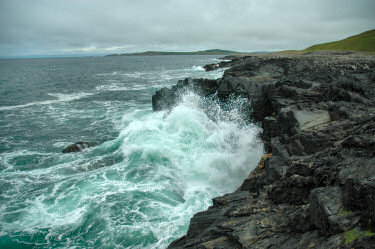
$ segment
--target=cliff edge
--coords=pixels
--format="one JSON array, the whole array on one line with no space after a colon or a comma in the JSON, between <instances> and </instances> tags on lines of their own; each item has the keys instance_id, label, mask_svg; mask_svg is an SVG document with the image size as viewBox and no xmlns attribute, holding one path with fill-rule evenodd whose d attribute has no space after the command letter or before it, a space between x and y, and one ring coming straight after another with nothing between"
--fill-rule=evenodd
<instances>
[{"instance_id":1,"label":"cliff edge","mask_svg":"<svg viewBox=\"0 0 375 249\"><path fill-rule=\"evenodd\" d=\"M230 66L221 79L214 80L200 79L186 79L169 89L164 88L156 92L152 99L153 109L158 110L172 108L179 99L179 91L189 88L205 96L215 93L224 100L227 95L238 94L247 97L252 105L251 119L263 128L261 136L264 142L267 154L262 157L258 165L236 191L214 199L213 204L208 210L195 214L191 221L186 235L170 244L169 248L375 248L375 69L375 55L339 52L314 52L301 55L276 55L233 57L231 61L222 65Z\"/></svg>"}]
</instances>

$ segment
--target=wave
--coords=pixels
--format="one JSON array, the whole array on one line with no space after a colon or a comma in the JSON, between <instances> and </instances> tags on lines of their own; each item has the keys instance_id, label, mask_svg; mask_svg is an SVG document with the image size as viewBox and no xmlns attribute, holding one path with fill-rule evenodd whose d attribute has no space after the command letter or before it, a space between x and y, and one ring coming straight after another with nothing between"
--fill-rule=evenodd
<instances>
[{"instance_id":1,"label":"wave","mask_svg":"<svg viewBox=\"0 0 375 249\"><path fill-rule=\"evenodd\" d=\"M134 91L145 90L150 89L151 86L147 84L133 84L131 85L123 83L113 83L109 84L101 85L95 87L95 90L99 92L106 91ZM158 88L158 89L165 86L165 84L152 84L152 88Z\"/></svg>"},{"instance_id":2,"label":"wave","mask_svg":"<svg viewBox=\"0 0 375 249\"><path fill-rule=\"evenodd\" d=\"M126 72L121 72L102 74L97 74L98 76L102 76L114 78L120 82L123 76L128 79L140 79L145 80L149 82L172 81L178 79L183 79L189 77L197 77L214 78L218 78L222 77L224 70L218 70L211 72L206 72L202 66L193 65L193 66L187 68L167 70L161 70L156 72L154 71L134 71L130 73Z\"/></svg>"},{"instance_id":3,"label":"wave","mask_svg":"<svg viewBox=\"0 0 375 249\"><path fill-rule=\"evenodd\" d=\"M101 73L95 75L102 76L115 75L119 73L116 71L114 71L110 73Z\"/></svg>"},{"instance_id":4,"label":"wave","mask_svg":"<svg viewBox=\"0 0 375 249\"><path fill-rule=\"evenodd\" d=\"M136 109L125 113L119 128L120 134L116 139L109 141L78 154L42 153L23 151L13 152L5 155L0 163L5 166L0 178L3 185L0 220L1 234L17 234L17 239L26 243L41 243L47 247L104 247L109 246L127 248L165 248L170 242L186 233L189 221L193 214L203 210L212 204L211 198L234 190L255 166L262 151L262 146L257 139L258 127L244 122L241 106L244 102L239 99L234 99L224 108L217 102L200 97L190 92L184 94L179 105L169 112L154 112Z\"/></svg>"},{"instance_id":5,"label":"wave","mask_svg":"<svg viewBox=\"0 0 375 249\"><path fill-rule=\"evenodd\" d=\"M38 101L32 102L26 104L11 106L0 106L0 111L5 110L9 110L27 107L38 105L47 105L62 102L68 102L76 100L90 96L94 94L95 93L90 93L83 92L79 93L68 94L56 93L48 93L48 95L57 98L53 100Z\"/></svg>"},{"instance_id":6,"label":"wave","mask_svg":"<svg viewBox=\"0 0 375 249\"><path fill-rule=\"evenodd\" d=\"M190 70L195 71L205 71L205 69L201 66L192 66Z\"/></svg>"}]
</instances>

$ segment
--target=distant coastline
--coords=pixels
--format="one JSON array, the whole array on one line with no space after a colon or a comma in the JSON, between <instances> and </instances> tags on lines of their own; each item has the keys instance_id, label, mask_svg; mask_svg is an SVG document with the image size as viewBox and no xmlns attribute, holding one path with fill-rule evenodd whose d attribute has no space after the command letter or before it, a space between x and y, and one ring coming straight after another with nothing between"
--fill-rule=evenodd
<instances>
[{"instance_id":1,"label":"distant coastline","mask_svg":"<svg viewBox=\"0 0 375 249\"><path fill-rule=\"evenodd\" d=\"M105 56L142 56L163 55L224 55L245 54L249 54L251 53L244 52L240 52L228 50L214 49L209 49L211 50L198 51L190 52L178 51L174 52L158 51L150 51L134 53L111 54ZM259 53L261 52L257 52L255 53Z\"/></svg>"}]
</instances>

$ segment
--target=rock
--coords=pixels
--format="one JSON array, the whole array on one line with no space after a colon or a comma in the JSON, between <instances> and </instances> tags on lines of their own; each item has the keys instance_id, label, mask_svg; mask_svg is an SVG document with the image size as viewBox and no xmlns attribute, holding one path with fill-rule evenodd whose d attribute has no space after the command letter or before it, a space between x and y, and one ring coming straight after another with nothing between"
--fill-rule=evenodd
<instances>
[{"instance_id":1,"label":"rock","mask_svg":"<svg viewBox=\"0 0 375 249\"><path fill-rule=\"evenodd\" d=\"M320 188L317 188L311 191L309 198L310 205L309 214L310 220L313 225L318 228L321 235L334 234L347 231L354 227L359 220L360 219L353 219L351 213L346 211L343 202L342 195L342 191L340 187L324 187Z\"/></svg>"},{"instance_id":2,"label":"rock","mask_svg":"<svg viewBox=\"0 0 375 249\"><path fill-rule=\"evenodd\" d=\"M375 235L370 235L372 236L366 236L362 238L357 239L350 243L345 244L342 248L347 249L353 249L351 248L360 249L371 249L375 248Z\"/></svg>"},{"instance_id":3,"label":"rock","mask_svg":"<svg viewBox=\"0 0 375 249\"><path fill-rule=\"evenodd\" d=\"M308 130L317 130L321 129L324 125L329 125L327 124L331 121L329 113L326 111L317 111L319 110L313 111L303 111L297 110L295 111L294 112L294 116L299 124L299 128L303 131Z\"/></svg>"},{"instance_id":4,"label":"rock","mask_svg":"<svg viewBox=\"0 0 375 249\"><path fill-rule=\"evenodd\" d=\"M168 109L172 108L175 105L177 97L177 93L175 92L171 89L165 88L163 88L159 90L152 96L152 106L154 111L156 111Z\"/></svg>"},{"instance_id":5,"label":"rock","mask_svg":"<svg viewBox=\"0 0 375 249\"><path fill-rule=\"evenodd\" d=\"M63 153L80 152L87 148L91 147L96 146L96 143L90 142L77 142L68 146L62 151Z\"/></svg>"},{"instance_id":6,"label":"rock","mask_svg":"<svg viewBox=\"0 0 375 249\"><path fill-rule=\"evenodd\" d=\"M199 94L203 96L208 96L215 93L217 90L217 80L201 79L197 79L187 78L179 81L176 85L171 88L163 88L157 91L152 97L152 103L153 111L157 111L166 110L170 109L177 105L181 98L181 94L185 93L187 91L192 91Z\"/></svg>"},{"instance_id":7,"label":"rock","mask_svg":"<svg viewBox=\"0 0 375 249\"><path fill-rule=\"evenodd\" d=\"M216 92L223 102L227 96L233 94L247 97L252 108L249 118L261 126L263 130L260 136L264 143L267 154L236 191L213 199L213 205L207 210L196 214L191 220L187 235L172 243L168 248L373 248L375 239L375 72L375 55L340 52L320 52L297 55L233 56L226 65L230 67L221 79L214 80L194 79L186 79L170 89L163 89L156 93L154 110L158 110L172 108L178 101L178 91L192 90L205 97ZM225 66L220 62L216 67Z\"/></svg>"},{"instance_id":8,"label":"rock","mask_svg":"<svg viewBox=\"0 0 375 249\"><path fill-rule=\"evenodd\" d=\"M215 70L219 68L219 64L217 63L213 63L215 64L209 64L202 67L206 70L204 71L211 71Z\"/></svg>"},{"instance_id":9,"label":"rock","mask_svg":"<svg viewBox=\"0 0 375 249\"><path fill-rule=\"evenodd\" d=\"M344 202L348 209L353 210L361 210L362 217L368 221L369 225L374 226L375 222L375 184L374 180L366 179L358 179L347 179L344 186Z\"/></svg>"}]
</instances>

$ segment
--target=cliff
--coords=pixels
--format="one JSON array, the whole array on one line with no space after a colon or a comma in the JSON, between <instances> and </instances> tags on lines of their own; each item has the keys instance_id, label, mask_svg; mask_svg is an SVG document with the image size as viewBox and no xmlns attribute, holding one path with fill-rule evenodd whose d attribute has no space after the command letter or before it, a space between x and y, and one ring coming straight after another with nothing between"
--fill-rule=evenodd
<instances>
[{"instance_id":1,"label":"cliff","mask_svg":"<svg viewBox=\"0 0 375 249\"><path fill-rule=\"evenodd\" d=\"M189 88L205 96L215 93L225 101L225 97L231 94L239 94L248 98L253 108L249 117L263 128L261 136L264 142L267 154L261 158L258 165L236 191L214 199L213 204L208 210L195 214L191 220L187 235L171 243L170 248L375 248L375 64L374 55L352 53L315 52L301 55L277 55L233 57L231 61L221 66L230 66L221 79L214 80L200 79L184 79L170 89L164 88L156 92L152 99L154 111L173 107L178 100L180 91Z\"/></svg>"}]
</instances>

